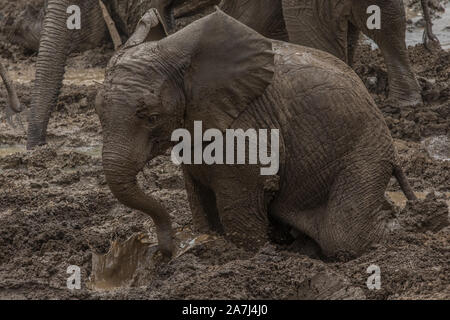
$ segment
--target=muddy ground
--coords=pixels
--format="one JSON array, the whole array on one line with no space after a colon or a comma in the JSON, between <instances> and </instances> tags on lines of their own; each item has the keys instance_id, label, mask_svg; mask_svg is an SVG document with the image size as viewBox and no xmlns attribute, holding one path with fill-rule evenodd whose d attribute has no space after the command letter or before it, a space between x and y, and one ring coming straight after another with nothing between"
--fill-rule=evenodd
<instances>
[{"instance_id":1,"label":"muddy ground","mask_svg":"<svg viewBox=\"0 0 450 320\"><path fill-rule=\"evenodd\" d=\"M179 248L177 256L168 263L161 262L158 254L154 253L155 236L153 223L147 216L120 205L106 186L101 164L101 129L93 105L98 81L102 81L104 68L112 53L111 44L70 57L68 65L68 72L60 98L49 124L48 145L31 152L25 152L26 134L20 127L13 128L5 122L6 91L0 87L0 299L97 299L184 299L188 298L213 299L327 299L450 299L450 233L448 204L450 200L450 54L448 50L429 52L420 44L408 50L423 89L424 105L412 108L400 108L386 102L387 90L386 69L379 51L372 51L369 45L362 46L357 54L355 69L367 86L384 114L394 137L403 166L421 200L407 203L393 179L386 194L396 205L390 236L357 259L326 260L300 243L287 244L267 243L259 252L247 252L232 245L219 236L194 235L181 171L166 156L153 160L139 177L140 183L165 204L171 214ZM2 0L0 4L0 55L16 83L21 102L26 106L30 105L35 56L7 42L5 35L6 21L19 11L25 1ZM131 281L116 275L117 261L110 256L102 257L112 246L112 250L121 258L132 253L138 265L127 265ZM70 264L81 268L81 290L67 289L67 268ZM381 289L369 290L366 283L369 276L367 268L376 264L381 270ZM420 19L411 18L408 29L413 32L420 33ZM113 263L102 275L98 274L106 260ZM415 11L417 1L412 1L408 10ZM444 13L433 10L435 19ZM182 26L187 21L177 21ZM118 244L130 239L125 245ZM447 0L441 4L448 7Z\"/></svg>"}]
</instances>

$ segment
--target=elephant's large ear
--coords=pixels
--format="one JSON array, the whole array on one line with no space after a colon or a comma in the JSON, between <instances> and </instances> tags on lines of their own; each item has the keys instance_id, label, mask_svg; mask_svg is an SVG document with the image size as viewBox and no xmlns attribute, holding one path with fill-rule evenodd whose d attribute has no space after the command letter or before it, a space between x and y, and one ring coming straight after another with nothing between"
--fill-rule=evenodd
<instances>
[{"instance_id":1,"label":"elephant's large ear","mask_svg":"<svg viewBox=\"0 0 450 320\"><path fill-rule=\"evenodd\" d=\"M151 41L157 41L165 38L168 34L166 30L162 19L159 13L156 9L149 9L140 20L137 25L135 32L131 36L122 49L126 49L140 44L144 42Z\"/></svg>"},{"instance_id":2,"label":"elephant's large ear","mask_svg":"<svg viewBox=\"0 0 450 320\"><path fill-rule=\"evenodd\" d=\"M175 50L183 54L185 62L185 72L184 76L187 101L187 107L186 114L189 120L203 120L204 127L226 129L243 111L249 104L263 94L272 80L274 71L274 55L271 41L221 11L217 10L216 12L193 23L179 32L159 42L159 46L164 50Z\"/></svg>"}]
</instances>

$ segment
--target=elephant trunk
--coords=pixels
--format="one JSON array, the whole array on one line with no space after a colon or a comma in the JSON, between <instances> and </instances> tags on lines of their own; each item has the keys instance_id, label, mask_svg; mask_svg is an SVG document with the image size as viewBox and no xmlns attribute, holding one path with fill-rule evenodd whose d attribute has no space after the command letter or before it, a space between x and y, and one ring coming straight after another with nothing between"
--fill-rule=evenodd
<instances>
[{"instance_id":1,"label":"elephant trunk","mask_svg":"<svg viewBox=\"0 0 450 320\"><path fill-rule=\"evenodd\" d=\"M164 207L154 198L145 194L138 185L136 177L143 167L146 161L138 163L130 159L135 159L131 151L124 149L125 144L116 142L112 143L107 142L104 147L103 154L103 167L107 182L114 196L123 204L133 209L141 211L149 215L155 223L160 251L166 256L170 257L173 252L173 248L172 231L170 217Z\"/></svg>"},{"instance_id":2,"label":"elephant trunk","mask_svg":"<svg viewBox=\"0 0 450 320\"><path fill-rule=\"evenodd\" d=\"M56 102L62 83L67 55L70 47L70 41L69 32L66 21L67 15L66 11L69 5L69 1L53 0L49 0L44 25L39 48L39 53L36 66L36 72L35 83L32 94L32 100L30 113L28 121L29 122L27 148L31 149L39 145L45 144L46 130L52 107Z\"/></svg>"},{"instance_id":3,"label":"elephant trunk","mask_svg":"<svg viewBox=\"0 0 450 320\"><path fill-rule=\"evenodd\" d=\"M8 104L11 109L16 113L18 113L22 111L18 97L13 84L6 70L1 62L0 63L0 75L4 82L8 95Z\"/></svg>"}]
</instances>

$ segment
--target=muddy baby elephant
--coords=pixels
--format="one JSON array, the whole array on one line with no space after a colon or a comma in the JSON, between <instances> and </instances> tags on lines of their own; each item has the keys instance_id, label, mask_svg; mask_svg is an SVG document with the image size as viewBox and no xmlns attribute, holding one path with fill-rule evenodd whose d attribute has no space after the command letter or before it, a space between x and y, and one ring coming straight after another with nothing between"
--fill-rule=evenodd
<instances>
[{"instance_id":1,"label":"muddy baby elephant","mask_svg":"<svg viewBox=\"0 0 450 320\"><path fill-rule=\"evenodd\" d=\"M383 210L386 203L384 193L390 178L394 174L408 198L413 199L414 195L399 165L393 142L382 115L358 76L342 61L325 52L266 38L219 10L172 35L157 42L147 42L119 51L109 63L104 86L98 93L96 108L104 131L103 164L107 182L113 193L123 204L146 213L154 219L161 250L168 255L173 251L171 221L167 212L157 199L144 193L137 184L136 176L150 159L162 154L173 145L172 134L177 128L184 128L194 136L194 122L202 121L203 129L217 129L219 133L229 129L279 129L279 170L276 176L261 176L261 165L183 164L184 177L195 227L201 231L215 230L224 233L231 241L254 249L267 241L270 215L314 239L328 256L343 251L358 254L383 236L387 219Z\"/></svg>"}]
</instances>

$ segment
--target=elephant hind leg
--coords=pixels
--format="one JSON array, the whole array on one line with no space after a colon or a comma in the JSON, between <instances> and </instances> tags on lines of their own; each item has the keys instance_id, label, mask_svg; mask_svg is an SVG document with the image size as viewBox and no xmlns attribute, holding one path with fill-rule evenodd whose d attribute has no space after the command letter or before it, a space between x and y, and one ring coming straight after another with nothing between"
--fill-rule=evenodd
<instances>
[{"instance_id":1,"label":"elephant hind leg","mask_svg":"<svg viewBox=\"0 0 450 320\"><path fill-rule=\"evenodd\" d=\"M316 239L325 255L331 257L343 254L347 256L356 256L362 253L372 244L382 239L387 229L386 226L391 210L386 210L384 193L392 173L392 166L380 161L377 163L369 159L355 162L341 171L333 183L326 210L318 222L318 234Z\"/></svg>"}]
</instances>

